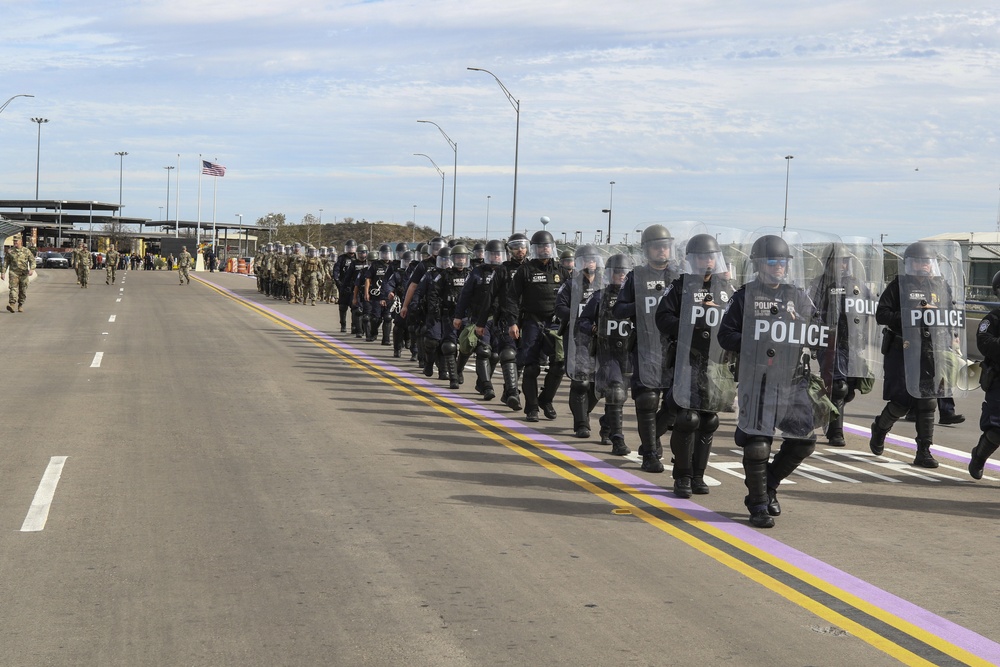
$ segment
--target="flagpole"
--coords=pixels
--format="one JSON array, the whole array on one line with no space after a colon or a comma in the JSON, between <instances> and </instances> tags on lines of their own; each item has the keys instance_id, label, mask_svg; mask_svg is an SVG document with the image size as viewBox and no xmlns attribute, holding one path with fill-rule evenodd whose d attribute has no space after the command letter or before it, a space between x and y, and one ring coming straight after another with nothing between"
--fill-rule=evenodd
<instances>
[{"instance_id":1,"label":"flagpole","mask_svg":"<svg viewBox=\"0 0 1000 667\"><path fill-rule=\"evenodd\" d=\"M198 185L197 208L196 238L195 243L196 249L200 244L200 234L201 212L202 176L204 164L203 163L201 154L199 154L199 172Z\"/></svg>"},{"instance_id":2,"label":"flagpole","mask_svg":"<svg viewBox=\"0 0 1000 667\"><path fill-rule=\"evenodd\" d=\"M213 243L213 252L218 258L218 248L216 226L216 215L217 193L217 189L218 177L213 177L213 211L212 215Z\"/></svg>"}]
</instances>

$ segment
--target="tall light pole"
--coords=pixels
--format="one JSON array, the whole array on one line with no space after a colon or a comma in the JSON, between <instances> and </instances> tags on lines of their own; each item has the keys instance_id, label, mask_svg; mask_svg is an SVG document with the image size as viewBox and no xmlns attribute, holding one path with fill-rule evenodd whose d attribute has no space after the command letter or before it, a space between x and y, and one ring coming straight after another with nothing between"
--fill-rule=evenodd
<instances>
[{"instance_id":1,"label":"tall light pole","mask_svg":"<svg viewBox=\"0 0 1000 667\"><path fill-rule=\"evenodd\" d=\"M36 158L36 185L35 200L37 201L39 197L39 186L40 164L40 137L41 127L43 123L48 123L49 119L44 118L35 117L30 120L38 124L38 134Z\"/></svg>"},{"instance_id":2,"label":"tall light pole","mask_svg":"<svg viewBox=\"0 0 1000 667\"><path fill-rule=\"evenodd\" d=\"M457 143L451 140L451 139L438 124L432 121L418 120L417 123L427 123L435 125L453 150L454 154L453 181L453 204L452 227L451 237L455 238L456 216L456 204L457 182Z\"/></svg>"},{"instance_id":3,"label":"tall light pole","mask_svg":"<svg viewBox=\"0 0 1000 667\"><path fill-rule=\"evenodd\" d=\"M237 249L238 253L240 252L239 241L239 233L242 228L242 219L243 215L238 213L239 214L235 214L238 218L239 229L237 231L238 248Z\"/></svg>"},{"instance_id":4,"label":"tall light pole","mask_svg":"<svg viewBox=\"0 0 1000 667\"><path fill-rule=\"evenodd\" d=\"M790 155L785 155L786 165L786 177L785 198L784 219L782 231L784 232L787 227L788 194L790 163L794 156Z\"/></svg>"},{"instance_id":5,"label":"tall light pole","mask_svg":"<svg viewBox=\"0 0 1000 667\"><path fill-rule=\"evenodd\" d=\"M490 202L491 196L487 195L486 221L486 231L485 235L488 242L489 239L489 222ZM997 219L1000 220L1000 218Z\"/></svg>"},{"instance_id":6,"label":"tall light pole","mask_svg":"<svg viewBox=\"0 0 1000 667\"><path fill-rule=\"evenodd\" d=\"M165 166L164 168L167 174L166 204L166 214L164 220L165 224L169 222L169 209L170 181L170 177L171 171L175 168L172 166Z\"/></svg>"},{"instance_id":7,"label":"tall light pole","mask_svg":"<svg viewBox=\"0 0 1000 667\"><path fill-rule=\"evenodd\" d=\"M123 184L123 157L129 154L125 151L119 151L114 154L120 157L120 174L119 197L119 208L117 212L118 217L121 217L122 200Z\"/></svg>"},{"instance_id":8,"label":"tall light pole","mask_svg":"<svg viewBox=\"0 0 1000 667\"><path fill-rule=\"evenodd\" d=\"M608 214L608 229L607 236L609 245L612 233L612 218L613 196L613 187L615 184L614 180L610 182L611 190L609 203L609 207L606 209L602 209L602 212Z\"/></svg>"},{"instance_id":9,"label":"tall light pole","mask_svg":"<svg viewBox=\"0 0 1000 667\"><path fill-rule=\"evenodd\" d=\"M411 228L411 243L415 241L416 216L416 210L417 206L415 203L413 206L413 212L412 221L413 225Z\"/></svg>"},{"instance_id":10,"label":"tall light pole","mask_svg":"<svg viewBox=\"0 0 1000 667\"><path fill-rule=\"evenodd\" d=\"M431 163L440 175L442 180L441 197L441 203L439 221L439 234L443 235L443 209L445 185L445 174L428 155L421 153L416 153L412 155L426 157ZM452 236L454 236L454 211L453 214L453 221ZM414 212L414 219L415 217L415 210Z\"/></svg>"},{"instance_id":11,"label":"tall light pole","mask_svg":"<svg viewBox=\"0 0 1000 667\"><path fill-rule=\"evenodd\" d=\"M513 196L511 234L514 234L516 230L516 210L518 163L519 137L519 100L515 99L499 78L489 70L480 68L468 67L467 69L473 71L480 71L490 74L496 81L504 93L507 97L509 102L515 110L516 116L515 150Z\"/></svg>"},{"instance_id":12,"label":"tall light pole","mask_svg":"<svg viewBox=\"0 0 1000 667\"><path fill-rule=\"evenodd\" d=\"M34 97L33 95L27 94L19 94L11 97L4 102L0 107L0 114L8 106L11 101L19 97Z\"/></svg>"}]
</instances>

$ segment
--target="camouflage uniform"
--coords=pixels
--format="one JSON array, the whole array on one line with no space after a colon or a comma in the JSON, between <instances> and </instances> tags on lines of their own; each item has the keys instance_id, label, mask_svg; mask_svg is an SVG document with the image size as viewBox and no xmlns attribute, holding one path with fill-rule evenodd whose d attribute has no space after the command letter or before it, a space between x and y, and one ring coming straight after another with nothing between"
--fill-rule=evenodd
<instances>
[{"instance_id":1,"label":"camouflage uniform","mask_svg":"<svg viewBox=\"0 0 1000 667\"><path fill-rule=\"evenodd\" d=\"M114 284L116 281L116 270L120 257L118 251L112 247L109 250L106 256L106 284Z\"/></svg>"},{"instance_id":2,"label":"camouflage uniform","mask_svg":"<svg viewBox=\"0 0 1000 667\"><path fill-rule=\"evenodd\" d=\"M304 304L305 300L302 287L302 276L303 266L305 259L301 252L301 246L295 245L292 253L288 258L287 268L290 299L292 303L300 302Z\"/></svg>"},{"instance_id":3,"label":"camouflage uniform","mask_svg":"<svg viewBox=\"0 0 1000 667\"><path fill-rule=\"evenodd\" d=\"M302 302L304 306L307 297L314 307L316 304L316 300L323 269L323 264L322 259L317 256L314 248L308 251L309 256L304 259L301 270L302 274L301 283Z\"/></svg>"},{"instance_id":4,"label":"camouflage uniform","mask_svg":"<svg viewBox=\"0 0 1000 667\"><path fill-rule=\"evenodd\" d=\"M9 282L9 304L6 309L13 313L16 305L17 312L22 312L22 307L25 301L28 287L28 278L35 265L35 260L31 251L21 246L17 245L6 253L3 264L3 271L7 273Z\"/></svg>"},{"instance_id":5,"label":"camouflage uniform","mask_svg":"<svg viewBox=\"0 0 1000 667\"><path fill-rule=\"evenodd\" d=\"M79 284L83 288L88 288L91 259L88 249L81 244L73 252L73 259Z\"/></svg>"},{"instance_id":6,"label":"camouflage uniform","mask_svg":"<svg viewBox=\"0 0 1000 667\"><path fill-rule=\"evenodd\" d=\"M181 284L190 284L189 270L191 266L192 260L191 254L187 252L186 247L182 247L182 251L177 259L180 283Z\"/></svg>"}]
</instances>

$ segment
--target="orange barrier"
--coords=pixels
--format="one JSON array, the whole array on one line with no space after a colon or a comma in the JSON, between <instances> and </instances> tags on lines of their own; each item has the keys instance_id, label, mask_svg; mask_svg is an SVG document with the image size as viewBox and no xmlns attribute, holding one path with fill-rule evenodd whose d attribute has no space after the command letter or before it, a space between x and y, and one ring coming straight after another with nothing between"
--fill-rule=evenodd
<instances>
[{"instance_id":1,"label":"orange barrier","mask_svg":"<svg viewBox=\"0 0 1000 667\"><path fill-rule=\"evenodd\" d=\"M235 258L231 258L227 260L226 268L226 272L235 272L237 267L236 260Z\"/></svg>"},{"instance_id":2,"label":"orange barrier","mask_svg":"<svg viewBox=\"0 0 1000 667\"><path fill-rule=\"evenodd\" d=\"M246 260L243 258L238 258L238 265L237 272L243 274L248 274L248 268Z\"/></svg>"}]
</instances>

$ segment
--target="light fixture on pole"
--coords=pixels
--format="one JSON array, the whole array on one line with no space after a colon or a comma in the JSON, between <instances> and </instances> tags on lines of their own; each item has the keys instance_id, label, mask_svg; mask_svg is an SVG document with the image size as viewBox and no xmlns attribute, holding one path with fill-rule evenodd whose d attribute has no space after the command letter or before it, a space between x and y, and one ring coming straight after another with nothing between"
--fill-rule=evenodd
<instances>
[{"instance_id":1,"label":"light fixture on pole","mask_svg":"<svg viewBox=\"0 0 1000 667\"><path fill-rule=\"evenodd\" d=\"M4 109L8 106L11 101L19 97L34 97L33 95L27 94L19 94L11 97L4 102L0 107L0 113L2 113Z\"/></svg>"},{"instance_id":2,"label":"light fixture on pole","mask_svg":"<svg viewBox=\"0 0 1000 667\"><path fill-rule=\"evenodd\" d=\"M794 156L790 155L785 155L786 165L786 177L785 200L784 219L782 231L784 232L787 227L788 194L790 163Z\"/></svg>"},{"instance_id":3,"label":"light fixture on pole","mask_svg":"<svg viewBox=\"0 0 1000 667\"><path fill-rule=\"evenodd\" d=\"M170 182L170 176L171 172L174 168L174 166L165 166L164 168L167 174L166 206L166 215L164 221L164 227L169 221L169 216Z\"/></svg>"},{"instance_id":4,"label":"light fixture on pole","mask_svg":"<svg viewBox=\"0 0 1000 667\"><path fill-rule=\"evenodd\" d=\"M514 234L516 229L516 210L518 167L519 135L519 100L515 99L506 87L498 77L490 71L482 68L468 67L467 69L471 71L480 71L490 74L496 81L504 93L507 97L509 102L515 110L516 116L515 150L513 196L511 234Z\"/></svg>"},{"instance_id":5,"label":"light fixture on pole","mask_svg":"<svg viewBox=\"0 0 1000 667\"><path fill-rule=\"evenodd\" d=\"M443 235L443 208L445 184L445 173L436 164L432 158L425 154L421 153L416 153L412 155L425 157L430 161L441 177L442 181L441 198L441 204L439 220L439 234ZM454 234L454 217L453 219L453 236Z\"/></svg>"},{"instance_id":6,"label":"light fixture on pole","mask_svg":"<svg viewBox=\"0 0 1000 667\"><path fill-rule=\"evenodd\" d=\"M446 140L453 150L454 154L453 181L453 204L452 227L451 237L454 238L456 229L456 204L457 182L457 143L451 140L451 139L438 124L432 121L422 120L418 120L417 123L427 123L435 125Z\"/></svg>"},{"instance_id":7,"label":"light fixture on pole","mask_svg":"<svg viewBox=\"0 0 1000 667\"><path fill-rule=\"evenodd\" d=\"M118 217L122 216L121 215L120 211L122 207L123 175L123 157L129 154L125 151L119 151L114 154L120 157L120 173L119 196L119 208L117 212Z\"/></svg>"},{"instance_id":8,"label":"light fixture on pole","mask_svg":"<svg viewBox=\"0 0 1000 667\"><path fill-rule=\"evenodd\" d=\"M36 158L36 185L35 200L37 201L39 197L39 185L40 163L40 133L42 124L49 122L49 119L35 117L30 120L38 124L38 134Z\"/></svg>"}]
</instances>

